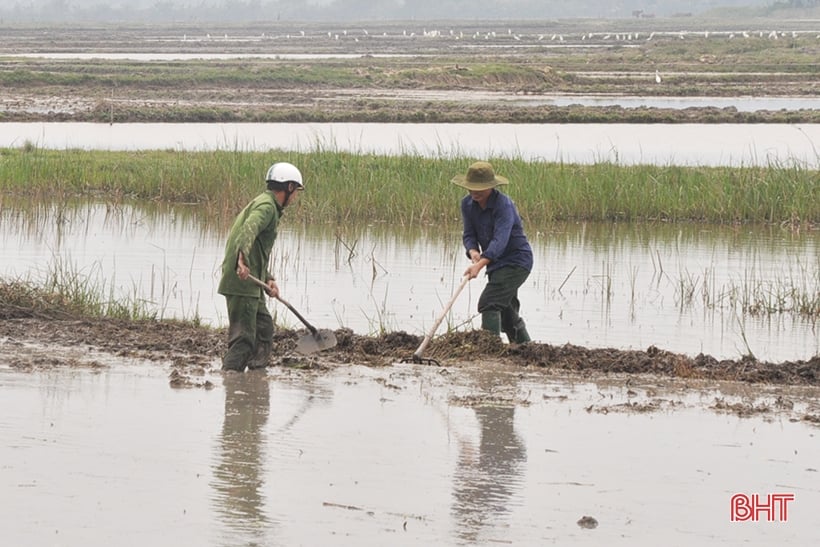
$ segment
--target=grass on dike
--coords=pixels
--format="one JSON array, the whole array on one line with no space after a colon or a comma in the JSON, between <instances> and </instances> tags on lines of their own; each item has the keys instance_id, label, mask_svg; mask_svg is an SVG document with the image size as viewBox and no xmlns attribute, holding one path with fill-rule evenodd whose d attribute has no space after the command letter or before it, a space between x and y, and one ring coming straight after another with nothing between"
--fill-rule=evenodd
<instances>
[{"instance_id":1,"label":"grass on dike","mask_svg":"<svg viewBox=\"0 0 820 547\"><path fill-rule=\"evenodd\" d=\"M76 266L59 261L50 264L42 283L26 279L0 280L0 318L33 316L52 319L103 318L133 320L154 320L161 319L157 306L136 296L125 298L119 298L114 295L115 288L113 280L108 286L102 280L100 272L82 272ZM200 318L195 316L187 320L193 324L201 324Z\"/></svg>"},{"instance_id":2,"label":"grass on dike","mask_svg":"<svg viewBox=\"0 0 820 547\"><path fill-rule=\"evenodd\" d=\"M117 151L49 150L27 144L21 148L0 148L0 193L40 201L83 197L114 203L132 199L172 204L198 204L202 214L231 221L244 204L264 188L264 175L268 166L275 161L291 161L303 172L306 188L297 207L287 213L292 222L319 223L390 223L396 225L446 225L460 222L457 204L465 192L449 183L454 174L463 174L474 159L489 159L497 172L512 181L502 189L513 198L528 226L542 226L554 221L640 222L761 223L820 224L820 171L794 165L723 167L688 167L669 165L622 165L610 162L581 165L525 160L517 158L469 158L443 154L433 159L409 152L393 157L325 150L320 144L308 152L261 152L234 150L196 152L167 150L126 152Z\"/></svg>"}]
</instances>

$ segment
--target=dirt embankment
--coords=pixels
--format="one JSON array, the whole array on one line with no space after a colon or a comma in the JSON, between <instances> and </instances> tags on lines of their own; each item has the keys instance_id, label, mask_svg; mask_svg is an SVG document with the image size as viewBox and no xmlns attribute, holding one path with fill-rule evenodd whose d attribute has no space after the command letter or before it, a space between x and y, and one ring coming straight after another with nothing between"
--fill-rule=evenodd
<instances>
[{"instance_id":1,"label":"dirt embankment","mask_svg":"<svg viewBox=\"0 0 820 547\"><path fill-rule=\"evenodd\" d=\"M738 381L753 384L795 386L820 386L820 355L805 361L762 362L750 357L733 360L719 360L707 355L692 357L663 350L653 346L645 350L594 349L566 344L559 346L535 342L519 346L508 345L483 331L446 333L433 339L423 356L444 366L501 364L544 373L573 372L585 377L614 374L627 375L651 375L670 378ZM122 358L137 358L171 363L177 367L217 367L225 348L226 334L224 329L214 329L176 322L105 320L60 320L26 317L11 318L8 313L0 322L0 337L13 344L29 343L60 346L95 348ZM358 335L347 329L340 329L335 332L338 342L337 347L309 356L300 356L293 351L300 333L282 329L275 335L272 365L318 368L351 364L382 366L411 359L422 338L400 331L374 337ZM21 369L37 368L38 364L21 359L10 364ZM59 355L55 355L52 364L59 364Z\"/></svg>"}]
</instances>

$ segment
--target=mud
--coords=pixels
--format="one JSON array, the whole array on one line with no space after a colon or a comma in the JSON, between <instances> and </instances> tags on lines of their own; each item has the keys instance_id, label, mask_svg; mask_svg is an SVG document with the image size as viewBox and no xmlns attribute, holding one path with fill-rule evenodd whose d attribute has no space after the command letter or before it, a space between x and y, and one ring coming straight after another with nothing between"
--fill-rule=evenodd
<instances>
[{"instance_id":1,"label":"mud","mask_svg":"<svg viewBox=\"0 0 820 547\"><path fill-rule=\"evenodd\" d=\"M749 356L734 360L719 360L703 354L692 357L651 346L645 350L625 350L610 348L594 348L533 342L522 345L511 345L483 331L448 332L433 339L422 356L432 366L448 367L479 366L517 367L530 373L535 371L546 375L571 372L582 378L640 375L691 380L734 381L760 385L820 386L820 355L806 361L763 362ZM99 350L119 357L171 363L184 377L217 365L227 338L225 330L167 321L69 320L18 317L0 320L0 336L9 344L50 344ZM404 361L409 363L423 338L401 331L375 336L358 335L347 329L335 330L338 343L334 348L306 356L295 353L296 340L307 331L280 330L275 334L273 356L270 365L317 370L352 364L380 367ZM12 366L27 369L76 365L75 361L54 356L31 362L12 361ZM176 377L175 382L182 385L186 378Z\"/></svg>"},{"instance_id":2,"label":"mud","mask_svg":"<svg viewBox=\"0 0 820 547\"><path fill-rule=\"evenodd\" d=\"M422 356L423 363L440 372L441 379L458 383L456 371L481 368L543 382L591 383L623 393L625 399L619 402L603 399L585 408L586 412L596 414L639 414L674 411L687 407L680 397L716 389L721 393L744 394L703 399L699 405L706 410L748 418L781 416L820 427L820 408L817 404L820 382L820 355L806 361L762 362L750 357L737 360L718 360L705 354L692 357L651 347L645 350L594 349L570 345L559 346L534 342L518 346L510 345L483 331L449 332L433 339ZM101 372L116 362L142 363L168 367L168 386L173 389L214 389L221 383L218 375L227 337L226 330L172 321L140 321L20 317L19 310L11 317L7 309L0 317L0 358L12 370L29 373L63 369ZM273 375L287 371L307 378L326 375L345 367L364 366L376 369L414 361L413 356L423 338L402 331L375 336L358 335L347 329L336 330L337 347L305 356L295 352L296 340L308 332L279 329L275 335L273 356L268 367ZM526 406L532 402L518 393L511 398L493 390L451 396L451 405L473 408L511 404ZM386 381L384 388L395 388Z\"/></svg>"},{"instance_id":3,"label":"mud","mask_svg":"<svg viewBox=\"0 0 820 547\"><path fill-rule=\"evenodd\" d=\"M684 109L647 107L629 108L618 106L516 106L505 103L516 96L515 91L493 101L483 101L469 104L443 100L434 101L406 100L400 98L401 91L382 91L378 99L362 97L352 101L345 90L324 90L321 95L314 90L293 90L277 91L275 100L271 100L265 90L252 91L223 89L217 92L189 92L186 99L158 96L155 91L138 89L124 92L136 96L109 98L106 90L92 89L80 94L70 91L60 91L53 95L37 96L20 93L12 100L0 105L0 120L11 122L177 123L477 123L552 124L573 123L820 123L820 110L813 109L742 112L733 107L692 107ZM749 94L750 90L741 90L738 95ZM235 97L244 94L242 102Z\"/></svg>"}]
</instances>

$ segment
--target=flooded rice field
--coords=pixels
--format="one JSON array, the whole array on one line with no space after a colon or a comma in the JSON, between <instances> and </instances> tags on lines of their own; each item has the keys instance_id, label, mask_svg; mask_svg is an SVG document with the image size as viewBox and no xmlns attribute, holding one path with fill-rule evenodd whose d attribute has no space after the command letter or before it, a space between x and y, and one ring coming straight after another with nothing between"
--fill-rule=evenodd
<instances>
[{"instance_id":1,"label":"flooded rice field","mask_svg":"<svg viewBox=\"0 0 820 547\"><path fill-rule=\"evenodd\" d=\"M656 545L660 543L728 545L814 545L820 540L814 512L820 501L818 427L799 416L820 411L816 388L756 388L730 383L669 382L649 377L586 379L571 376L532 374L518 367L468 365L442 368L398 363L375 368L352 364L315 371L274 366L266 373L221 374L215 362L202 366L200 389L173 389L169 377L170 364L123 358L81 348L13 345L0 340L0 387L3 411L0 415L0 486L4 491L0 521L8 545L337 545ZM787 494L786 513L763 513L759 522L732 520L732 496ZM57 354L74 361L71 367L41 366L27 372L7 365L11 356Z\"/></svg>"},{"instance_id":2,"label":"flooded rice field","mask_svg":"<svg viewBox=\"0 0 820 547\"><path fill-rule=\"evenodd\" d=\"M820 393L817 389L820 342L816 320L795 312L795 295L818 294L819 232L785 227L560 224L529 227L537 268L522 290L523 313L535 343L494 358L470 336L483 279L471 281L440 328L444 341L465 352L434 367L402 362L441 311L465 267L459 231L285 226L274 248L274 269L284 296L318 326L337 329L341 347L310 360L290 356L288 333L280 331L275 362L263 373L225 374L219 371L226 317L215 286L226 232L186 208L163 209L142 203L17 203L3 196L0 212L1 279L44 281L56 272L79 277L117 300L147 305L163 319L199 319L214 331L173 323L126 324L36 317L0 319L0 527L3 545L362 545L817 545L816 509L820 504ZM318 147L366 153L517 157L562 162L681 165L794 165L818 168L818 124L632 124L114 123L114 110L132 105L106 85L103 90L63 87L40 94L27 84L4 94L0 113L33 113L48 123L0 123L0 148L29 146L57 149L310 150ZM666 88L673 80L723 97L686 97L656 85L657 96L491 93L497 86L475 92L333 89L319 99L364 95L370 100L530 106L763 110L815 110L812 74L767 82L767 98L755 76L752 95L659 59ZM50 29L51 35L12 32L2 46L5 55L96 61L103 42L110 61L270 58L267 36L213 43L204 32L148 37L119 29L104 35ZM316 59L402 59L430 42L390 36L389 47L340 46L323 30L310 36L316 52L299 44L273 58L305 63ZM658 81L662 76L642 59L614 90ZM49 123L103 104L113 123ZM514 38L504 51L517 55L543 40L541 28ZM644 45L669 36L679 43L695 36L676 29L644 35ZM600 68L578 69L591 82L612 79L609 59ZM277 322L287 327L298 325L286 309L271 303ZM610 51L608 30L595 36L595 50ZM817 32L799 27L790 36L800 45ZM565 36L578 47L592 36L587 29ZM142 90L135 93L159 104L169 99ZM730 40L728 29L703 40ZM191 107L174 92L174 107Z\"/></svg>"},{"instance_id":3,"label":"flooded rice field","mask_svg":"<svg viewBox=\"0 0 820 547\"><path fill-rule=\"evenodd\" d=\"M181 122L360 122L591 123L817 123L816 48L818 34L816 17L756 18L726 21L685 18L550 21L452 21L442 25L431 21L370 22L363 28L340 28L340 24L261 20L244 24L176 23L145 26L130 24L84 26L80 34L71 25L7 26L0 48L0 74L7 77L0 99L0 112L6 121Z\"/></svg>"},{"instance_id":4,"label":"flooded rice field","mask_svg":"<svg viewBox=\"0 0 820 547\"><path fill-rule=\"evenodd\" d=\"M813 514L820 501L817 364L798 361L819 354L816 323L788 314L758 317L740 312L730 294L779 288L788 277L810 280L820 252L816 233L774 228L641 227L580 225L554 225L531 231L538 268L523 290L524 309L534 340L555 345L555 355L575 351L564 345L647 349L628 357L646 365L628 373L623 354L613 350L610 371L579 363L553 367L524 365L477 355L435 366L406 363L399 358L360 360L352 350L305 360L282 355L263 373L223 374L219 369L220 332L199 338L155 324L174 343L154 342L147 328L40 319L3 321L0 336L0 487L4 491L0 521L6 543L17 545L195 544L200 545L656 545L660 543L734 545L815 545L820 539ZM225 234L190 211L157 209L146 204L18 204L6 200L0 218L0 240L4 253L2 277L40 279L59 269L96 279L115 297L151 302L165 318L199 316L216 327L226 322L214 287ZM363 227L334 235L319 228L283 230L275 248L274 267L284 294L317 325L366 333L400 329L419 335L431 325L464 268L458 233L394 231ZM795 361L785 382L774 366L757 372L752 362L736 361L736 379L751 368L750 383L668 376L653 368L669 350L739 358L750 348L762 359ZM480 280L472 281L441 329L471 329ZM756 496L776 500L749 520L747 502ZM277 319L294 325L286 310L277 310ZM472 339L454 339L466 348Z\"/></svg>"},{"instance_id":5,"label":"flooded rice field","mask_svg":"<svg viewBox=\"0 0 820 547\"><path fill-rule=\"evenodd\" d=\"M673 225L556 224L529 228L537 266L522 289L523 314L533 339L546 343L642 350L652 346L693 356L702 353L732 359L751 353L765 361L808 359L820 352L817 321L798 312L801 296L817 295L820 263L820 233L778 227ZM0 217L0 244L5 252L0 277L45 280L50 272L62 271L89 279L91 285L119 300L146 303L162 318L199 318L208 325L227 325L223 298L215 293L226 234L197 215L195 208L164 211L147 204L114 206L96 203L31 206L6 202ZM273 269L285 297L316 326L333 329L346 327L361 335L397 330L424 335L447 302L466 267L458 226L451 231L350 227L340 232L323 226L301 228L285 225L274 248ZM475 309L484 277L472 281L457 299L440 330L473 328L478 326ZM278 322L295 327L299 323L283 306L270 303Z\"/></svg>"}]
</instances>

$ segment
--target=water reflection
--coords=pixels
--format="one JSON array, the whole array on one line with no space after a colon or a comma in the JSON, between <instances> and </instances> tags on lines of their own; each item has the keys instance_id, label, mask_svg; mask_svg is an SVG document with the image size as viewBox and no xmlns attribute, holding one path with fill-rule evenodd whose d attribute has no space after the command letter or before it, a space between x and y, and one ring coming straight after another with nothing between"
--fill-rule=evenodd
<instances>
[{"instance_id":1,"label":"water reflection","mask_svg":"<svg viewBox=\"0 0 820 547\"><path fill-rule=\"evenodd\" d=\"M456 156L467 157L509 157L518 159L585 164L608 162L625 165L643 164L708 166L793 165L816 169L820 162L814 143L820 142L820 124L494 124L490 133L482 124L346 123L146 123L110 124L106 123L28 123L7 122L0 124L0 147L19 147L28 142L47 149L146 150L247 150L268 151L272 149L307 151L319 149L364 154L400 155L410 153L427 157Z\"/></svg>"},{"instance_id":2,"label":"water reflection","mask_svg":"<svg viewBox=\"0 0 820 547\"><path fill-rule=\"evenodd\" d=\"M645 378L628 389L617 380L595 383L516 370L517 387L530 403L511 408L513 399L505 394L486 412L450 406L454 422L471 425L467 443L454 446L435 412L456 393L478 393L471 367L442 369L406 365L376 369L351 365L319 371L270 371L271 382L239 374L227 380L224 390L169 390L167 367L110 356L112 368L89 370L63 366L33 372L9 367L11 360L25 355L21 344L0 340L0 527L3 546L65 545L91 547L118 545L195 546L454 545L609 545L608 538L619 537L618 545L820 545L820 532L812 510L819 506L817 428L806 418L818 415L818 390L687 382L687 387ZM787 524L731 527L727 507L730 494L779 484L798 495ZM770 410L744 417L713 409L714 401ZM660 401L659 411L648 413L618 410L636 401ZM591 513L602 523L596 531L580 530L574 522ZM513 386L497 374L490 395ZM315 402L305 414L303 403L309 393ZM640 466L633 463L636 446L641 448ZM775 398L795 406L773 407ZM593 406L609 413L584 411Z\"/></svg>"},{"instance_id":3,"label":"water reflection","mask_svg":"<svg viewBox=\"0 0 820 547\"><path fill-rule=\"evenodd\" d=\"M213 470L213 498L216 514L224 526L225 545L266 545L265 537L271 524L265 510L266 501L264 493L265 459L265 431L270 409L270 387L265 371L240 374L227 373L224 377L225 401L223 427L216 446L217 450ZM247 541L238 541L242 537L246 537Z\"/></svg>"},{"instance_id":4,"label":"water reflection","mask_svg":"<svg viewBox=\"0 0 820 547\"><path fill-rule=\"evenodd\" d=\"M462 441L457 468L454 473L453 514L458 538L462 544L472 545L477 543L484 529L495 531L504 527L504 517L510 513L514 495L523 478L527 456L525 443L515 430L515 405L511 403L489 403L473 408L479 427L480 438L477 451L471 443ZM493 386L484 381L479 392L492 396Z\"/></svg>"}]
</instances>

